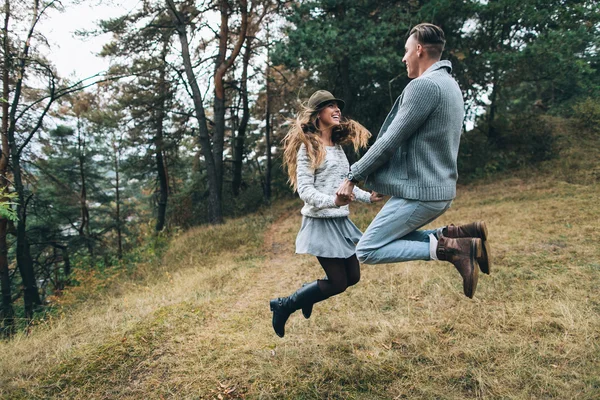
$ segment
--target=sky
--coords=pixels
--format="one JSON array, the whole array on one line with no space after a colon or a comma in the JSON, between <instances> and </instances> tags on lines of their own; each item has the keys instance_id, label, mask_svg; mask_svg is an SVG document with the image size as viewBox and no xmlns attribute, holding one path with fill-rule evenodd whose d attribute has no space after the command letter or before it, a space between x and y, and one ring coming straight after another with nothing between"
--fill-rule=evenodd
<instances>
[{"instance_id":1,"label":"sky","mask_svg":"<svg viewBox=\"0 0 600 400\"><path fill-rule=\"evenodd\" d=\"M109 1L93 0L95 1L85 1L78 5L70 5L65 3L65 12L54 10L49 11L47 17L40 23L39 30L48 39L50 46L50 52L46 55L55 65L61 76L81 79L95 74L108 68L108 61L97 56L103 45L110 40L110 35L103 35L96 37L83 39L75 36L75 31L93 29L97 26L96 22L102 19L112 18L126 14L141 4L142 0L131 0Z\"/></svg>"},{"instance_id":2,"label":"sky","mask_svg":"<svg viewBox=\"0 0 600 400\"><path fill-rule=\"evenodd\" d=\"M96 28L99 20L117 17L128 13L141 6L142 0L67 0L62 3L66 6L64 11L50 10L47 16L39 25L39 30L49 41L50 49L47 56L55 65L60 76L69 78L73 80L80 80L94 75L108 69L109 64L107 59L97 56L103 47L111 38L109 34L86 38L76 37L75 32L79 30L92 30ZM472 123L470 117L467 122L467 129L471 129ZM82 4L69 4L70 1Z\"/></svg>"}]
</instances>

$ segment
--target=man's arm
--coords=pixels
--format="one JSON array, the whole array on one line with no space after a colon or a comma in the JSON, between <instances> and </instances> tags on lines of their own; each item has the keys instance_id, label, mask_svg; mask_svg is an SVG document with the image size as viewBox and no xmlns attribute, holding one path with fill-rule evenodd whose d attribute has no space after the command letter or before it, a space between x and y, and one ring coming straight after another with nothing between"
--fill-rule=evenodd
<instances>
[{"instance_id":1,"label":"man's arm","mask_svg":"<svg viewBox=\"0 0 600 400\"><path fill-rule=\"evenodd\" d=\"M361 181L388 161L398 149L400 145L417 131L439 104L441 92L438 86L428 78L412 80L405 89L403 100L394 119L386 131L376 141L359 161L353 164L350 169L355 179Z\"/></svg>"}]
</instances>

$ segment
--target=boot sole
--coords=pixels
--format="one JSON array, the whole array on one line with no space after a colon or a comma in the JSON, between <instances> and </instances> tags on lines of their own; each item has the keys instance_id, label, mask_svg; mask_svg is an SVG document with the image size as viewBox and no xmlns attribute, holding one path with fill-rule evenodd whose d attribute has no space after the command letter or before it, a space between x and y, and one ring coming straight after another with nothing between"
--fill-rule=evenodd
<instances>
[{"instance_id":1,"label":"boot sole","mask_svg":"<svg viewBox=\"0 0 600 400\"><path fill-rule=\"evenodd\" d=\"M472 239L470 245L470 261L472 265L472 269L471 273L469 277L470 285L465 280L464 289L464 294L468 297L472 299L475 293L478 281L478 274L480 267L477 259L481 257L482 251L481 239Z\"/></svg>"},{"instance_id":2,"label":"boot sole","mask_svg":"<svg viewBox=\"0 0 600 400\"><path fill-rule=\"evenodd\" d=\"M481 238L483 247L481 251L481 255L477 259L478 264L481 271L482 272L489 275L490 273L490 263L489 259L490 251L489 245L487 241L488 235L488 230L485 221L478 221L477 224L478 237Z\"/></svg>"},{"instance_id":3,"label":"boot sole","mask_svg":"<svg viewBox=\"0 0 600 400\"><path fill-rule=\"evenodd\" d=\"M491 266L490 257L490 248L489 244L486 240L482 240L482 255L481 257L477 259L481 272L482 272L489 275L490 273L490 264Z\"/></svg>"},{"instance_id":4,"label":"boot sole","mask_svg":"<svg viewBox=\"0 0 600 400\"><path fill-rule=\"evenodd\" d=\"M478 221L477 224L478 237L482 239L482 241L486 241L488 236L488 230L485 221Z\"/></svg>"}]
</instances>

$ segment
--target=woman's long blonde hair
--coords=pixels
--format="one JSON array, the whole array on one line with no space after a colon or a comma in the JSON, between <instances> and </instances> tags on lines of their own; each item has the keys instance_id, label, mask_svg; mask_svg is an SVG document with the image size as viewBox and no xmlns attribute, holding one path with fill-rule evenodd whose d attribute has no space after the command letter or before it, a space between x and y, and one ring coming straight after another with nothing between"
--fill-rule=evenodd
<instances>
[{"instance_id":1,"label":"woman's long blonde hair","mask_svg":"<svg viewBox=\"0 0 600 400\"><path fill-rule=\"evenodd\" d=\"M297 154L302 144L306 146L307 153L311 162L311 169L316 170L323 162L326 155L326 151L325 147L319 138L320 134L317 118L318 114L321 109L313 109L303 105L297 117L292 123L290 128L283 141L284 150L283 157L283 165L287 168L288 176L288 181L293 188L297 191ZM348 119L342 119L341 123L333 128L332 133L332 140L334 144L344 145L352 143L356 152L361 148L366 147L368 140L371 136L370 132L358 122Z\"/></svg>"}]
</instances>

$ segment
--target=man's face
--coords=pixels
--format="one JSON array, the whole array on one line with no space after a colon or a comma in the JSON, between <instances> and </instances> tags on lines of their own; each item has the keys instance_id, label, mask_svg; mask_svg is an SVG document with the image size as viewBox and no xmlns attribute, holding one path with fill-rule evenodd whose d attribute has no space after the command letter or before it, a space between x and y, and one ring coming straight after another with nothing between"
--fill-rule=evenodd
<instances>
[{"instance_id":1,"label":"man's face","mask_svg":"<svg viewBox=\"0 0 600 400\"><path fill-rule=\"evenodd\" d=\"M402 60L406 65L407 69L407 74L409 78L415 78L419 76L419 71L418 64L419 56L418 54L421 50L421 45L417 41L414 34L407 39L405 46L405 54Z\"/></svg>"}]
</instances>

